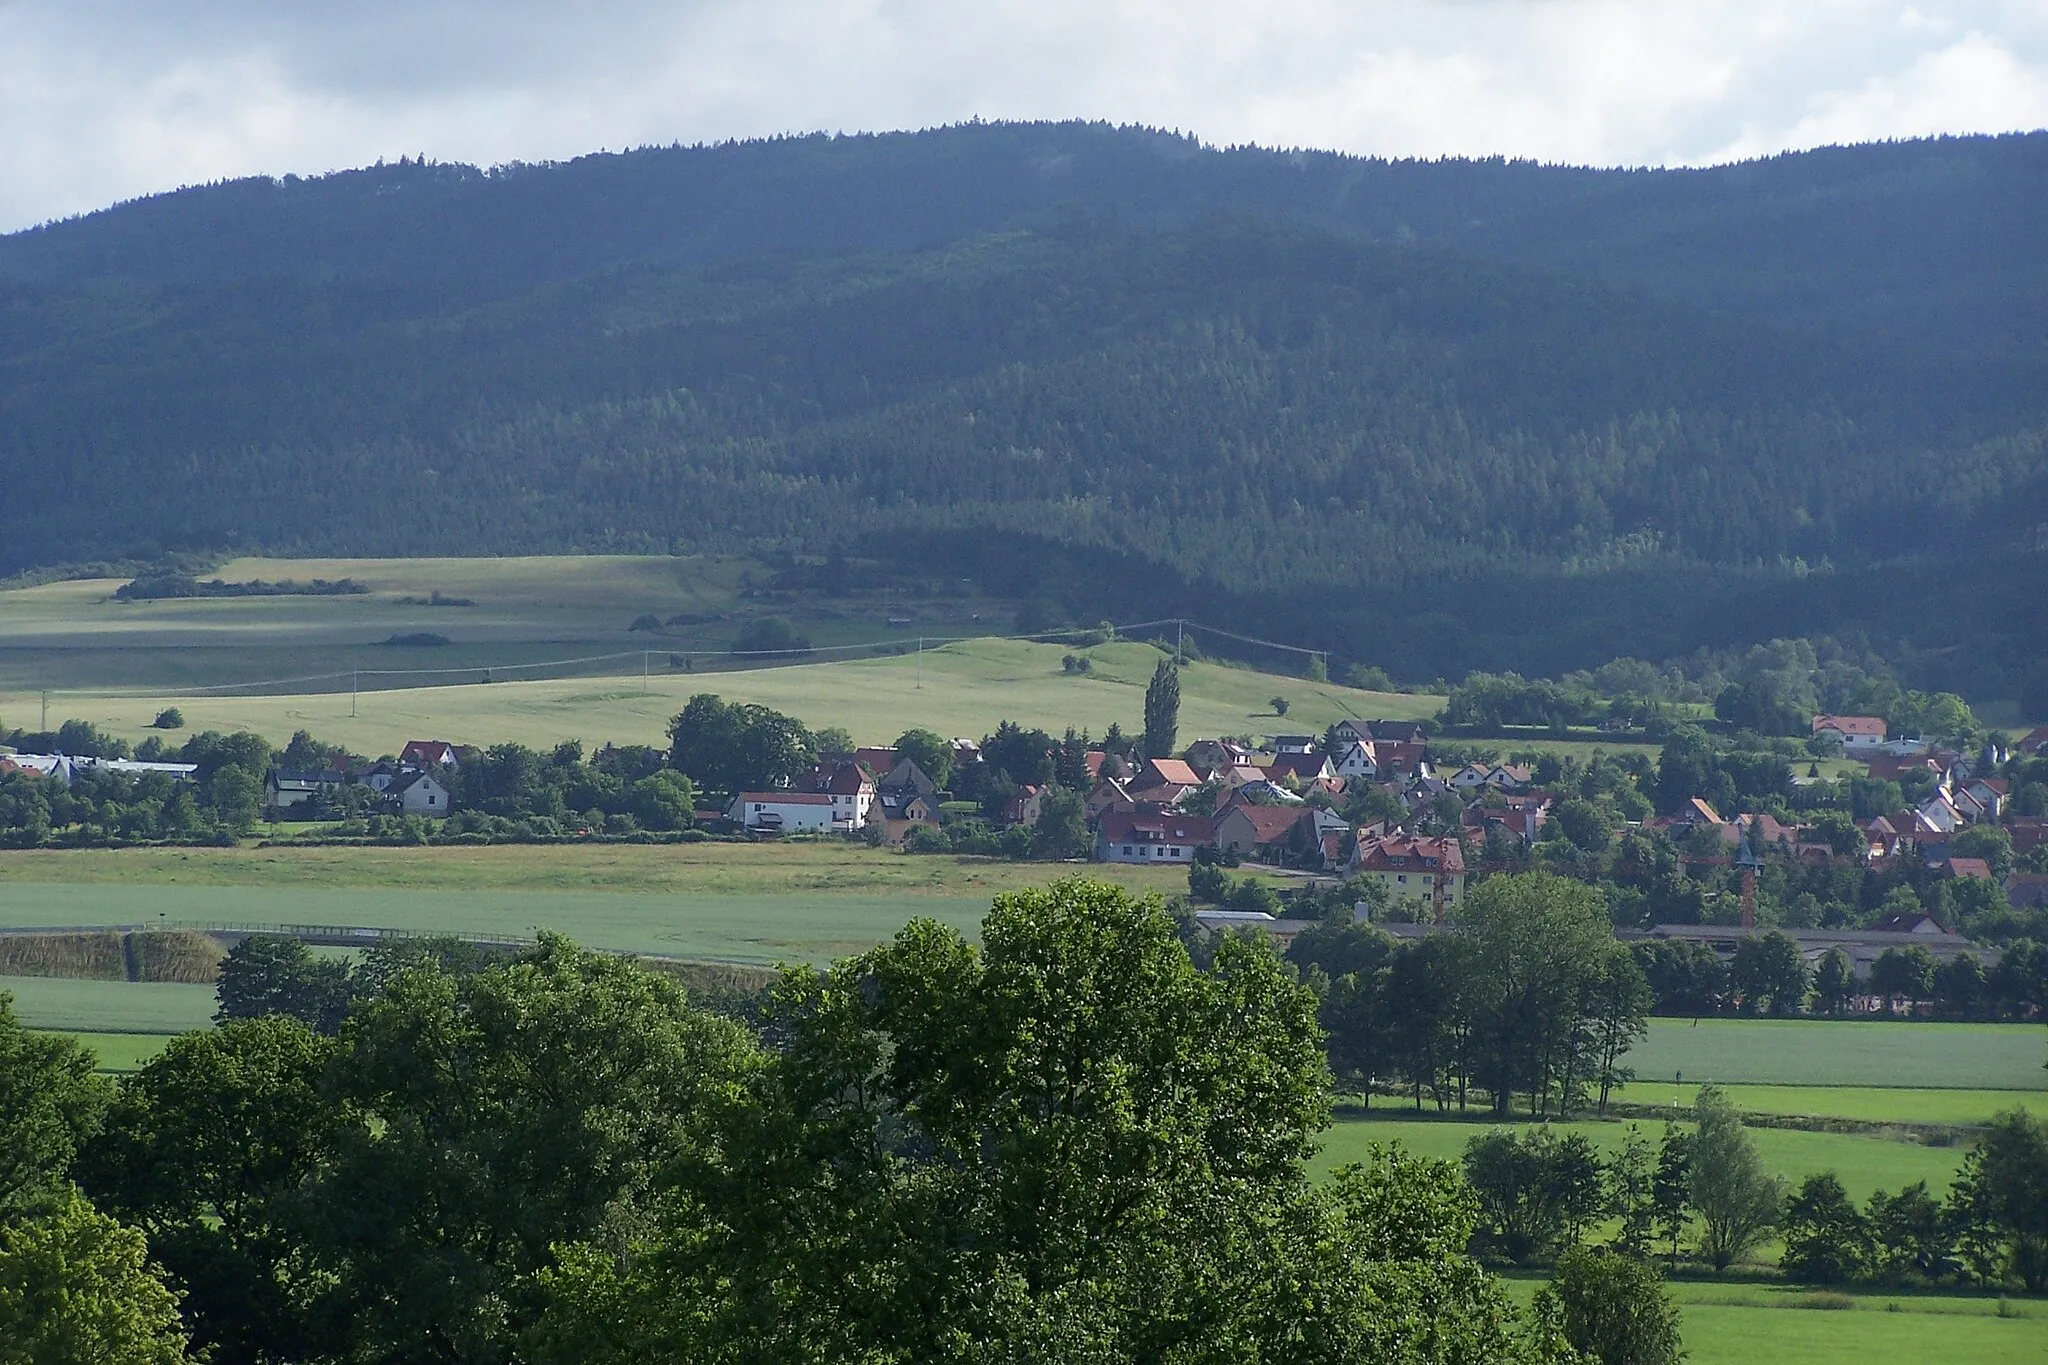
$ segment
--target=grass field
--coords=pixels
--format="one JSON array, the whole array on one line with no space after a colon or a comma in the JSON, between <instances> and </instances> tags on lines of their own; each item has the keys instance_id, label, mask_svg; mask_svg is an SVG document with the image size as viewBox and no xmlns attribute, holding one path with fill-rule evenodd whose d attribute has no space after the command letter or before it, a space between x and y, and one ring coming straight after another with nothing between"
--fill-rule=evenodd
<instances>
[{"instance_id":1,"label":"grass field","mask_svg":"<svg viewBox=\"0 0 2048 1365\"><path fill-rule=\"evenodd\" d=\"M211 985L108 982L26 977L0 977L0 991L12 995L14 1011L25 1026L41 1030L99 1034L172 1034L209 1026L216 1006L216 993Z\"/></svg>"},{"instance_id":2,"label":"grass field","mask_svg":"<svg viewBox=\"0 0 2048 1365\"><path fill-rule=\"evenodd\" d=\"M1980 1125L1997 1113L2018 1106L2048 1118L2048 1090L1922 1089L1866 1087L1730 1085L1724 1088L1737 1106L1745 1112L1846 1119L1868 1122L1949 1125ZM1690 1106L1698 1089L1689 1082L1682 1086L1639 1083L1623 1092L1622 1098L1633 1103Z\"/></svg>"},{"instance_id":3,"label":"grass field","mask_svg":"<svg viewBox=\"0 0 2048 1365\"><path fill-rule=\"evenodd\" d=\"M761 964L829 961L886 939L911 918L930 915L973 935L996 893L1046 883L1072 869L971 858L912 856L843 843L711 844L671 846L196 849L37 851L0 857L0 927L136 924L343 924L437 932L524 935L550 928L598 948ZM1185 888L1184 870L1119 866L1089 869L1133 890L1171 892Z\"/></svg>"},{"instance_id":4,"label":"grass field","mask_svg":"<svg viewBox=\"0 0 2048 1365\"><path fill-rule=\"evenodd\" d=\"M2037 1025L1861 1021L1712 1019L1699 1021L1655 1019L1646 1038L1626 1059L1658 1103L1669 1097L1669 1083L1680 1074L1689 1082L1759 1085L2048 1090L2048 1033Z\"/></svg>"},{"instance_id":5,"label":"grass field","mask_svg":"<svg viewBox=\"0 0 2048 1365\"><path fill-rule=\"evenodd\" d=\"M1824 1297L1798 1286L1680 1281L1668 1284L1669 1295L1680 1306L1682 1335L1690 1365L1872 1365L2007 1365L2048 1359L2048 1305L2038 1300L2014 1302L2009 1309L2015 1316L2000 1318L1997 1298L1973 1295L1868 1290L1834 1291ZM1510 1295L1526 1307L1543 1281L1537 1276L1515 1275L1506 1279Z\"/></svg>"},{"instance_id":6,"label":"grass field","mask_svg":"<svg viewBox=\"0 0 2048 1365\"><path fill-rule=\"evenodd\" d=\"M40 689L53 688L51 721L76 716L137 739L158 710L175 703L193 728L252 728L280 742L298 727L369 754L392 752L408 738L433 735L473 742L654 741L687 696L702 689L779 707L815 726L843 726L863 742L885 742L912 725L979 737L1005 717L1059 731L1069 724L1100 734L1112 721L1135 730L1156 651L1117 642L1088 651L1094 670L1086 676L1061 671L1068 646L983 638L906 655L855 655L794 667L722 671L735 624L721 621L662 636L627 630L640 613L789 613L818 646L860 640L912 647L921 636L976 636L1007 631L1009 605L992 599L832 599L794 605L747 595L746 583L768 575L749 560L696 557L538 557L482 560L239 560L216 571L230 581L353 577L372 590L364 595L116 602L117 579L70 582L0 592L0 719L31 728L40 721ZM1441 698L1369 692L1199 663L1183 675L1182 735L1318 731L1343 716L1426 717L1441 708ZM511 664L649 650L655 669L643 688L637 659L606 664L609 676L364 691L352 716L346 679L256 698L194 693L208 686L361 670L498 666L498 677L516 680ZM377 641L425 630L453 640L445 649L390 649ZM406 604L437 591L477 603L460 609ZM667 655L691 653L703 673L668 669ZM1293 703L1283 719L1268 704L1276 693ZM396 687L397 679L369 677L367 687Z\"/></svg>"},{"instance_id":7,"label":"grass field","mask_svg":"<svg viewBox=\"0 0 2048 1365\"><path fill-rule=\"evenodd\" d=\"M1859 1202L1877 1187L1892 1190L1922 1179L1938 1195L1946 1190L1962 1158L1962 1149L1926 1146L1882 1137L1760 1128L1751 1130L1768 1169L1792 1184L1812 1173L1833 1170ZM1414 1116L1389 1105L1378 1117L1341 1119L1328 1130L1312 1167L1320 1173L1364 1158L1370 1146L1398 1141L1411 1152L1432 1157L1459 1158L1470 1139L1488 1130L1488 1123ZM1622 1143L1628 1124L1612 1121L1586 1120L1553 1126L1560 1132L1579 1132L1606 1154ZM1663 1130L1657 1122L1637 1123L1654 1145ZM1376 1111L1385 1101L1374 1101Z\"/></svg>"},{"instance_id":8,"label":"grass field","mask_svg":"<svg viewBox=\"0 0 2048 1365\"><path fill-rule=\"evenodd\" d=\"M173 1035L166 1033L105 1033L65 1031L94 1051L100 1071L110 1073L128 1073L136 1070L163 1051Z\"/></svg>"}]
</instances>

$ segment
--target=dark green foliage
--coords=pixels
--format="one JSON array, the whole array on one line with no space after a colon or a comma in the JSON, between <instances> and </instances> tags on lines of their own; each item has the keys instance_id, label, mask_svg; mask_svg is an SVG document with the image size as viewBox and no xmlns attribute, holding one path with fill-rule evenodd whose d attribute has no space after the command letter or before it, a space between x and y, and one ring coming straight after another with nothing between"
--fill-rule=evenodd
<instances>
[{"instance_id":1,"label":"dark green foliage","mask_svg":"<svg viewBox=\"0 0 2048 1365\"><path fill-rule=\"evenodd\" d=\"M914 728L905 732L896 740L895 745L899 758L909 758L941 792L949 789L952 776L952 749L950 741L927 729Z\"/></svg>"},{"instance_id":2,"label":"dark green foliage","mask_svg":"<svg viewBox=\"0 0 2048 1365\"><path fill-rule=\"evenodd\" d=\"M1666 1294L1662 1280L1653 1264L1614 1252L1576 1247L1560 1258L1550 1285L1543 1292L1554 1296L1561 1310L1564 1338L1589 1361L1604 1365L1676 1365L1683 1357L1679 1311Z\"/></svg>"},{"instance_id":3,"label":"dark green foliage","mask_svg":"<svg viewBox=\"0 0 2048 1365\"><path fill-rule=\"evenodd\" d=\"M1051 126L649 152L497 174L426 165L195 190L1 240L0 472L17 519L0 568L153 542L251 542L359 552L776 546L907 555L1040 606L1029 623L1183 610L1426 677L1511 666L1536 674L1839 621L1996 690L2026 661L2011 632L2043 571L2022 553L1954 568L1945 552L1962 534L2008 545L2040 517L2040 348L2023 323L2043 276L2016 230L2043 157L2040 138L1856 149L1710 173L1602 172L1470 163L1414 166L1204 150L1142 130ZM1888 598L1862 590L1901 559ZM1984 642L1959 665L1938 649ZM1921 562L1949 566L1921 591Z\"/></svg>"},{"instance_id":4,"label":"dark green foliage","mask_svg":"<svg viewBox=\"0 0 2048 1365\"><path fill-rule=\"evenodd\" d=\"M294 1019L318 1033L330 1035L338 1031L349 1010L353 994L347 965L339 960L317 958L306 944L295 938L261 934L248 936L231 948L221 964L217 986L218 1020L257 1019L279 1014Z\"/></svg>"},{"instance_id":5,"label":"dark green foliage","mask_svg":"<svg viewBox=\"0 0 2048 1365\"><path fill-rule=\"evenodd\" d=\"M1872 1250L1871 1271L1876 1277L1894 1283L1935 1281L1948 1270L1951 1244L1941 1205L1930 1195L1924 1180L1902 1188L1895 1196L1878 1189L1872 1193L1865 1219Z\"/></svg>"},{"instance_id":6,"label":"dark green foliage","mask_svg":"<svg viewBox=\"0 0 2048 1365\"><path fill-rule=\"evenodd\" d=\"M1788 1200L1780 1221L1785 1248L1780 1265L1788 1277L1812 1284L1831 1284L1859 1279L1866 1273L1870 1260L1870 1227L1833 1172L1808 1176Z\"/></svg>"},{"instance_id":7,"label":"dark green foliage","mask_svg":"<svg viewBox=\"0 0 2048 1365\"><path fill-rule=\"evenodd\" d=\"M741 657L787 658L809 653L809 640L797 632L789 620L778 615L751 619L743 624L732 642L732 652Z\"/></svg>"},{"instance_id":8,"label":"dark green foliage","mask_svg":"<svg viewBox=\"0 0 2048 1365\"><path fill-rule=\"evenodd\" d=\"M2012 1276L2033 1294L2048 1289L2048 1123L2018 1108L1997 1114L1987 1132L1965 1158L1951 1197L1952 1215L1965 1268L1979 1280L1996 1285Z\"/></svg>"},{"instance_id":9,"label":"dark green foliage","mask_svg":"<svg viewBox=\"0 0 2048 1365\"><path fill-rule=\"evenodd\" d=\"M669 763L702 789L729 794L787 784L817 758L813 740L801 722L759 704L725 703L714 694L698 694L672 719L669 729Z\"/></svg>"},{"instance_id":10,"label":"dark green foliage","mask_svg":"<svg viewBox=\"0 0 2048 1365\"><path fill-rule=\"evenodd\" d=\"M1169 758L1175 752L1180 698L1178 669L1172 660L1162 658L1156 667L1145 694L1143 749L1146 758ZM1280 702L1275 708L1284 714L1284 702Z\"/></svg>"},{"instance_id":11,"label":"dark green foliage","mask_svg":"<svg viewBox=\"0 0 2048 1365\"><path fill-rule=\"evenodd\" d=\"M1758 1244L1778 1221L1783 1194L1779 1180L1766 1173L1755 1145L1732 1102L1716 1085L1701 1086L1694 1105L1696 1127L1685 1147L1688 1170L1687 1203L1701 1223L1700 1255L1719 1273Z\"/></svg>"},{"instance_id":12,"label":"dark green foliage","mask_svg":"<svg viewBox=\"0 0 2048 1365\"><path fill-rule=\"evenodd\" d=\"M1588 1140L1577 1132L1560 1138L1546 1124L1519 1130L1498 1128L1468 1141L1463 1158L1464 1171L1480 1202L1479 1245L1519 1263L1577 1244L1586 1226L1604 1212L1604 1165Z\"/></svg>"},{"instance_id":13,"label":"dark green foliage","mask_svg":"<svg viewBox=\"0 0 2048 1365\"><path fill-rule=\"evenodd\" d=\"M1803 1007L1810 977L1797 945L1789 936L1775 931L1743 940L1737 946L1730 968L1730 982L1742 998L1745 1011L1783 1017L1798 1014Z\"/></svg>"},{"instance_id":14,"label":"dark green foliage","mask_svg":"<svg viewBox=\"0 0 2048 1365\"><path fill-rule=\"evenodd\" d=\"M124 1083L104 1129L80 1160L80 1178L97 1203L148 1233L152 1253L186 1290L184 1307L195 1343L206 1347L217 1365L251 1365L311 1358L323 1342L312 1304L318 1280L303 1257L306 1213L299 1192L347 1118L323 1090L324 1073L337 1047L288 1016L228 1020L216 1029L181 1036Z\"/></svg>"}]
</instances>

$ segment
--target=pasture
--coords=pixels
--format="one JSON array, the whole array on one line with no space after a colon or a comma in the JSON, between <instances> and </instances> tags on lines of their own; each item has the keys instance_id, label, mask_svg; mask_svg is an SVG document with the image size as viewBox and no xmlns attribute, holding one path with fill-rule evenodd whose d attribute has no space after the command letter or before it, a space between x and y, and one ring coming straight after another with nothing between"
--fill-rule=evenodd
<instances>
[{"instance_id":1,"label":"pasture","mask_svg":"<svg viewBox=\"0 0 2048 1365\"><path fill-rule=\"evenodd\" d=\"M1892 1088L1832 1086L1754 1086L1737 1084L1722 1087L1739 1109L1749 1113L1839 1119L1870 1123L1946 1125L1982 1125L2000 1111L2021 1107L2048 1118L2048 1090ZM1691 1106L1698 1088L1689 1082L1682 1086L1638 1082L1619 1097L1633 1104Z\"/></svg>"},{"instance_id":2,"label":"pasture","mask_svg":"<svg viewBox=\"0 0 2048 1365\"><path fill-rule=\"evenodd\" d=\"M1937 1197L1946 1191L1963 1157L1961 1147L1937 1147L1873 1136L1760 1128L1751 1130L1768 1171L1792 1184L1815 1172L1834 1170L1850 1193L1860 1201L1879 1188L1890 1190L1924 1179ZM1474 1117L1419 1117L1384 1100L1374 1100L1374 1117L1344 1117L1331 1125L1310 1168L1319 1174L1365 1158L1371 1146L1396 1142L1418 1155L1458 1159L1469 1140L1493 1126ZM1584 1120L1552 1125L1557 1131L1583 1134L1601 1153L1610 1155L1621 1145L1629 1125L1616 1121ZM1640 1120L1636 1125L1654 1146L1661 1136L1661 1123Z\"/></svg>"}]
</instances>

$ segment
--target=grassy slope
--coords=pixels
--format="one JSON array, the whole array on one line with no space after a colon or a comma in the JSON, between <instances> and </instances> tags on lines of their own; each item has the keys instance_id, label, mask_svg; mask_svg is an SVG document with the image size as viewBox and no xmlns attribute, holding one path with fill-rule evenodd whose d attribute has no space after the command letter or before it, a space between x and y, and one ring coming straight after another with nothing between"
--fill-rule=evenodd
<instances>
[{"instance_id":1,"label":"grassy slope","mask_svg":"<svg viewBox=\"0 0 2048 1365\"><path fill-rule=\"evenodd\" d=\"M1658 1101L1667 1098L1671 1079L1680 1072L1689 1080L1766 1085L2048 1090L2043 1031L2037 1026L2018 1024L1968 1024L1860 1021L1715 1019L1699 1021L1658 1019L1628 1060L1643 1080L1658 1082L1652 1093Z\"/></svg>"},{"instance_id":2,"label":"grassy slope","mask_svg":"<svg viewBox=\"0 0 2048 1365\"><path fill-rule=\"evenodd\" d=\"M376 561L237 562L223 575L306 578L350 573L381 588L366 598L284 598L120 604L107 600L111 582L58 584L0 594L0 676L17 690L0 693L0 716L23 726L38 722L34 661L76 670L79 653L94 650L100 678L132 690L119 695L56 692L51 720L78 715L128 738L140 738L158 709L176 704L191 728L254 729L280 742L299 727L372 754L394 751L408 738L433 734L481 744L508 738L543 747L565 738L655 743L687 696L702 690L779 707L816 726L841 725L863 742L885 742L912 725L977 737L1006 717L1059 732L1070 724L1099 734L1113 722L1133 731L1141 725L1143 688L1159 655L1145 646L1116 643L1089 651L1096 667L1088 677L1062 673L1063 646L981 638L913 655L857 656L790 667L695 673L665 668L666 655L685 643L623 632L623 624L662 593L632 587L691 560L482 560L505 566L496 581L469 561L406 561L403 579L380 575ZM1197 663L1184 673L1181 735L1314 731L1346 716L1426 717L1441 707L1436 697L1376 693ZM614 676L408 688L362 693L353 718L346 690L248 697L180 692L187 656L230 649L236 641L252 642L241 672L217 664L207 681L252 680L350 668L433 668L653 648L657 671L644 689L634 660L612 664ZM465 641L457 650L367 650L363 644L401 630L433 630ZM401 580L410 592L481 593L478 609L397 608L390 602ZM719 605L717 585L684 602L672 581L655 608ZM502 611L480 584L497 581L509 598ZM933 634L969 633L988 626L934 624ZM877 624L857 628L863 639L895 634ZM1268 703L1276 693L1293 703L1284 719ZM599 612L612 634L591 628Z\"/></svg>"}]
</instances>

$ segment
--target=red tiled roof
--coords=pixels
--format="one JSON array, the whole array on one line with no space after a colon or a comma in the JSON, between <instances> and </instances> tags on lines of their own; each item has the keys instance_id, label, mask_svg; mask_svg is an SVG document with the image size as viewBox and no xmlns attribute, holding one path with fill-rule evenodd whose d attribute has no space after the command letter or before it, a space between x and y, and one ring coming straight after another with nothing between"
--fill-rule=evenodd
<instances>
[{"instance_id":1,"label":"red tiled roof","mask_svg":"<svg viewBox=\"0 0 2048 1365\"><path fill-rule=\"evenodd\" d=\"M1297 805L1285 806L1265 806L1247 803L1232 807L1232 812L1244 815L1253 826L1255 843L1268 843L1283 837L1309 814L1309 808Z\"/></svg>"},{"instance_id":2,"label":"red tiled roof","mask_svg":"<svg viewBox=\"0 0 2048 1365\"><path fill-rule=\"evenodd\" d=\"M1192 787L1200 784L1201 780L1190 765L1179 759L1164 758L1148 760L1141 773L1141 779L1149 786L1165 783Z\"/></svg>"},{"instance_id":3,"label":"red tiled roof","mask_svg":"<svg viewBox=\"0 0 2048 1365\"><path fill-rule=\"evenodd\" d=\"M1970 858L1949 858L1943 865L1943 871L1954 878L1975 878L1989 881L1993 879L1988 863L1984 859Z\"/></svg>"},{"instance_id":4,"label":"red tiled roof","mask_svg":"<svg viewBox=\"0 0 2048 1365\"><path fill-rule=\"evenodd\" d=\"M1462 847L1455 838L1410 837L1397 835L1374 840L1361 847L1359 858L1360 866L1373 871L1420 871L1450 874L1462 873L1465 869Z\"/></svg>"},{"instance_id":5,"label":"red tiled roof","mask_svg":"<svg viewBox=\"0 0 2048 1365\"><path fill-rule=\"evenodd\" d=\"M827 793L786 791L768 791L764 792L743 792L740 797L742 803L750 805L758 804L771 805L832 805L832 797Z\"/></svg>"},{"instance_id":6,"label":"red tiled roof","mask_svg":"<svg viewBox=\"0 0 2048 1365\"><path fill-rule=\"evenodd\" d=\"M1186 816L1171 812L1135 811L1105 813L1099 823L1098 832L1103 841L1111 843L1132 842L1190 844L1211 844L1215 837L1215 822L1207 817Z\"/></svg>"},{"instance_id":7,"label":"red tiled roof","mask_svg":"<svg viewBox=\"0 0 2048 1365\"><path fill-rule=\"evenodd\" d=\"M1882 717L1860 716L1842 716L1822 714L1814 716L1811 725L1812 732L1817 734L1824 729L1832 729L1844 735L1866 736L1881 739L1886 735L1886 724Z\"/></svg>"}]
</instances>

